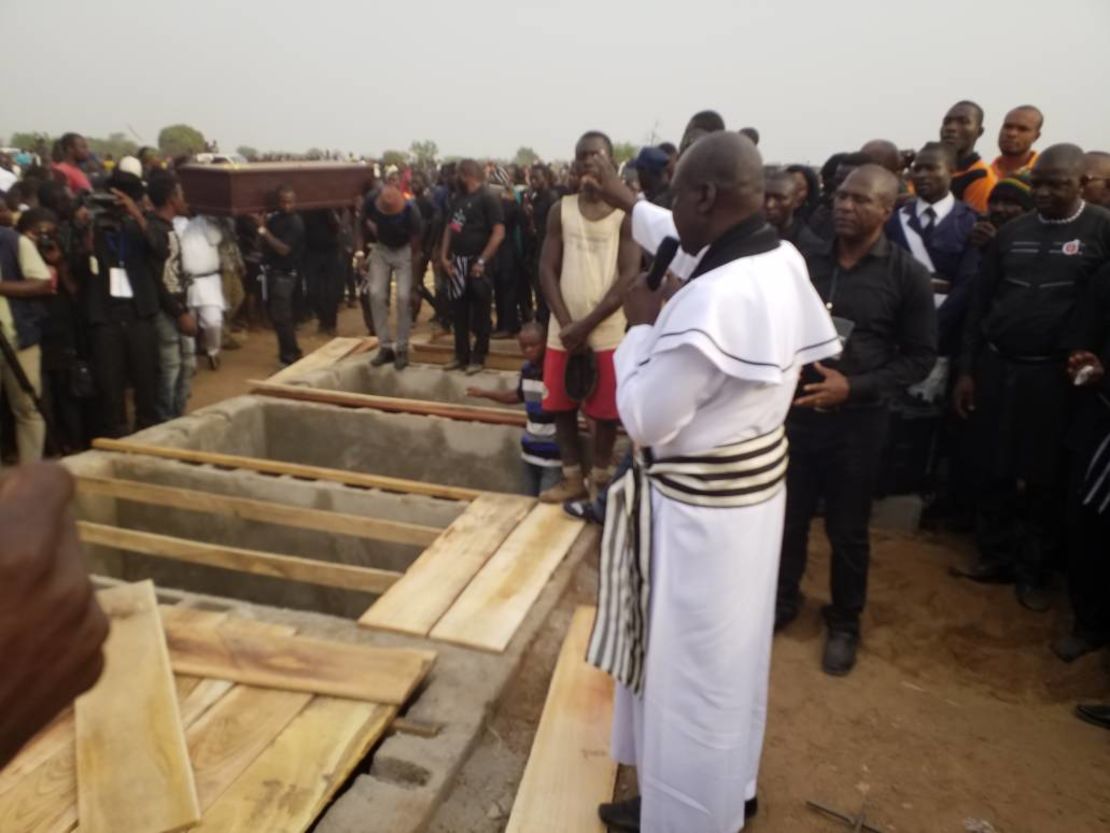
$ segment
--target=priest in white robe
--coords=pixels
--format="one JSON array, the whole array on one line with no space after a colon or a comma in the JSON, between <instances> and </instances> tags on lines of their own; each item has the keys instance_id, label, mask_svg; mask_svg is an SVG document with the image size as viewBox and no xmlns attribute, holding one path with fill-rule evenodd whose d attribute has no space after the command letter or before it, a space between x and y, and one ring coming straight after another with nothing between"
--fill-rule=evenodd
<instances>
[{"instance_id":1,"label":"priest in white robe","mask_svg":"<svg viewBox=\"0 0 1110 833\"><path fill-rule=\"evenodd\" d=\"M765 722L777 574L784 516L787 450L783 427L802 365L839 353L836 330L810 282L803 259L790 244L782 243L760 213L763 202L762 161L753 143L736 133L718 132L701 139L680 159L673 183L673 213L634 198L605 163L593 163L587 174L607 200L631 213L635 240L652 255L665 237L678 236L682 250L670 267L684 282L666 304L643 280L627 292L625 310L631 327L616 354L619 416L637 449L637 466L611 490L603 545L600 608L590 647L590 660L618 678L612 748L615 759L637 768L642 797L600 807L601 816L613 829L657 833L736 833L754 811Z\"/></svg>"}]
</instances>

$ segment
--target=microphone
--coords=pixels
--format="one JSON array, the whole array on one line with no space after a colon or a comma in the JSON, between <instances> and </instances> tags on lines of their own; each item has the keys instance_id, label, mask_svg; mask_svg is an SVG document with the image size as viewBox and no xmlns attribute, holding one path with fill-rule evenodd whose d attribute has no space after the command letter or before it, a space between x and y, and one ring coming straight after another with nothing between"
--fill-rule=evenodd
<instances>
[{"instance_id":1,"label":"microphone","mask_svg":"<svg viewBox=\"0 0 1110 833\"><path fill-rule=\"evenodd\" d=\"M647 285L653 291L658 290L667 271L674 259L679 249L679 241L674 237L667 236L659 245L653 262L647 276Z\"/></svg>"}]
</instances>

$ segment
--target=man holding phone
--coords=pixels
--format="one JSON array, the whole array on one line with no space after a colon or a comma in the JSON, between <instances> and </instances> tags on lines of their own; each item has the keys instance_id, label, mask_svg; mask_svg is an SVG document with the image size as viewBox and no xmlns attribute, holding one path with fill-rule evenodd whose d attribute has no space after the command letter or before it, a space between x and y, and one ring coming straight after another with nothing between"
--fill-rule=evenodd
<instances>
[{"instance_id":1,"label":"man holding phone","mask_svg":"<svg viewBox=\"0 0 1110 833\"><path fill-rule=\"evenodd\" d=\"M802 246L811 279L832 317L844 350L836 362L816 363L804 369L798 394L786 423L791 450L787 481L787 499L776 614L776 630L798 617L802 601L799 586L806 565L809 525L823 497L827 532L832 547L831 602L824 610L828 631L822 669L833 675L846 675L854 666L867 585L871 504L889 420L888 403L895 393L927 378L937 358L936 318L930 274L909 252L888 242L883 231L898 197L898 179L884 168L869 163L852 171L837 190L832 214L837 237Z\"/></svg>"}]
</instances>

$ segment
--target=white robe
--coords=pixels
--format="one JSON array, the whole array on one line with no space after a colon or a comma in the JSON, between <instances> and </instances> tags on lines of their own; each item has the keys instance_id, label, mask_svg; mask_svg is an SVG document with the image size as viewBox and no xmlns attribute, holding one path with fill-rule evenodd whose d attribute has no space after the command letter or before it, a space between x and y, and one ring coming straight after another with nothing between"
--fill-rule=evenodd
<instances>
[{"instance_id":1,"label":"white robe","mask_svg":"<svg viewBox=\"0 0 1110 833\"><path fill-rule=\"evenodd\" d=\"M643 699L619 685L614 699L613 754L619 762L637 767L643 802L641 829L646 833L734 833L743 827L744 801L755 796L765 723L775 596L785 505L785 491L763 504L731 509L697 507L676 502L652 492L653 534L651 597ZM791 245L785 244L771 252L742 258L704 274L682 288L665 307L655 326L632 327L615 355L619 412L629 436L640 446L650 446L657 458L696 453L768 433L784 424L801 366L840 351L833 324L811 285L803 259ZM641 202L633 212L633 231L638 243L651 252L665 236L677 236L669 212ZM671 270L687 278L705 252L677 259Z\"/></svg>"}]
</instances>

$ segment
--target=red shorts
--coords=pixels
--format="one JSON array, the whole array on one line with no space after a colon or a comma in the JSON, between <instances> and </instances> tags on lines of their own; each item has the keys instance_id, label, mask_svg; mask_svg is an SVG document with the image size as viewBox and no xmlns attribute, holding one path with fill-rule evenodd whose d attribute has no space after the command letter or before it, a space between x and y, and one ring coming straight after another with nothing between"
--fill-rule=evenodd
<instances>
[{"instance_id":1,"label":"red shorts","mask_svg":"<svg viewBox=\"0 0 1110 833\"><path fill-rule=\"evenodd\" d=\"M568 397L565 388L565 371L568 353L547 346L544 361L544 389L543 409L550 413L555 413L582 410L585 415L596 420L617 422L619 418L616 401L616 379L613 358L615 351L596 351L598 379L594 392L581 404Z\"/></svg>"}]
</instances>

